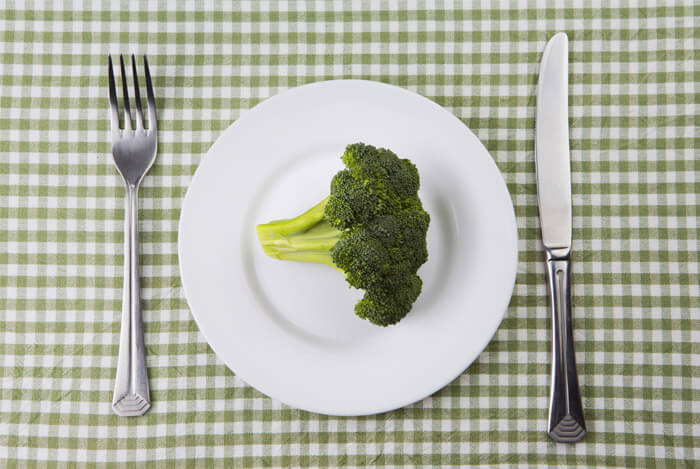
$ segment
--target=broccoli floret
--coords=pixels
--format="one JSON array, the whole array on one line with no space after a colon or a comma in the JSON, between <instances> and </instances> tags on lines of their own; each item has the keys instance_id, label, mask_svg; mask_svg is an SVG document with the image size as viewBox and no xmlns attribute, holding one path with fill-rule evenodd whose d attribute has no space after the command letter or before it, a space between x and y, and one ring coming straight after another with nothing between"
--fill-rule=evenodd
<instances>
[{"instance_id":1,"label":"broccoli floret","mask_svg":"<svg viewBox=\"0 0 700 469\"><path fill-rule=\"evenodd\" d=\"M380 326L386 326L397 323L410 311L422 288L422 281L415 273L428 259L426 236L430 218L418 197L419 177L416 167L407 159L401 159L389 150L359 143L348 145L341 158L347 169L339 171L332 179L329 196L296 218L275 221L257 226L257 233L264 252L272 258L322 263L331 266L344 273L349 286L365 290L365 295L354 307L358 316Z\"/></svg>"}]
</instances>

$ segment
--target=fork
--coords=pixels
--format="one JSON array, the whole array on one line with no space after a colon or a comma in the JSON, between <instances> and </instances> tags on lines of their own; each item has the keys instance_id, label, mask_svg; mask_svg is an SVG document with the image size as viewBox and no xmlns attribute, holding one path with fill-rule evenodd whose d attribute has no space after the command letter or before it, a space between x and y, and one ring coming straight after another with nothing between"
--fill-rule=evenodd
<instances>
[{"instance_id":1,"label":"fork","mask_svg":"<svg viewBox=\"0 0 700 469\"><path fill-rule=\"evenodd\" d=\"M151 405L147 372L140 300L138 238L138 190L142 180L155 161L157 146L157 124L155 102L147 59L144 54L144 62L148 110L148 130L144 126L135 57L131 55L136 112L135 127L133 126L123 57L120 56L124 108L123 129L120 128L115 82L111 56L108 56L109 68L109 99L111 114L112 153L114 163L123 179L126 191L124 253L124 280L119 353L112 407L113 411L119 416L140 416L147 412Z\"/></svg>"}]
</instances>

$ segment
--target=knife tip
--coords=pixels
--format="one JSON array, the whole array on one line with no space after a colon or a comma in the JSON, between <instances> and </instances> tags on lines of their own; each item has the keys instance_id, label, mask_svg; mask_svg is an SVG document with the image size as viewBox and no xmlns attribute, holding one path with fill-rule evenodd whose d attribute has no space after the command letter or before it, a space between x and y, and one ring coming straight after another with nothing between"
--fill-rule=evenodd
<instances>
[{"instance_id":1,"label":"knife tip","mask_svg":"<svg viewBox=\"0 0 700 469\"><path fill-rule=\"evenodd\" d=\"M550 38L549 42L552 42L563 41L568 44L568 37L566 33L564 32L558 32Z\"/></svg>"}]
</instances>

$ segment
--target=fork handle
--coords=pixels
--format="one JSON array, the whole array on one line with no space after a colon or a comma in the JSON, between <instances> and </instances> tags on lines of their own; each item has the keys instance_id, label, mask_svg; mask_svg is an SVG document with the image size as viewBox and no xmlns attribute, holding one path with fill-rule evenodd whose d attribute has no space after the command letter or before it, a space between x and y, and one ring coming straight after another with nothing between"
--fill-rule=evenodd
<instances>
[{"instance_id":1,"label":"fork handle","mask_svg":"<svg viewBox=\"0 0 700 469\"><path fill-rule=\"evenodd\" d=\"M138 233L138 186L126 183L126 192L124 255L124 279L121 326L119 352L115 386L112 404L113 411L119 416L140 416L147 412L151 405L145 357L145 351L140 300Z\"/></svg>"},{"instance_id":2,"label":"fork handle","mask_svg":"<svg viewBox=\"0 0 700 469\"><path fill-rule=\"evenodd\" d=\"M547 256L547 272L552 313L552 359L551 382L548 433L552 440L565 443L573 443L579 441L585 436L586 432L575 361L573 338L573 324L570 294L570 259L568 253L563 257L557 257L548 249Z\"/></svg>"}]
</instances>

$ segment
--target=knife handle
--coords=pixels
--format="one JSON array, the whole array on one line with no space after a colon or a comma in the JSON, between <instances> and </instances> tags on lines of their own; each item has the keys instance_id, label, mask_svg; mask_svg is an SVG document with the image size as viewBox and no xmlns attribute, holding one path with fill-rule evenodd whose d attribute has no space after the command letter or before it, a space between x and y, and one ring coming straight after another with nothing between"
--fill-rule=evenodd
<instances>
[{"instance_id":1,"label":"knife handle","mask_svg":"<svg viewBox=\"0 0 700 469\"><path fill-rule=\"evenodd\" d=\"M552 317L552 354L551 387L549 413L548 434L552 440L565 443L573 443L581 440L585 436L586 431L576 369L573 339L573 324L570 291L570 260L568 252L562 257L558 257L551 250L547 250L547 271Z\"/></svg>"}]
</instances>

